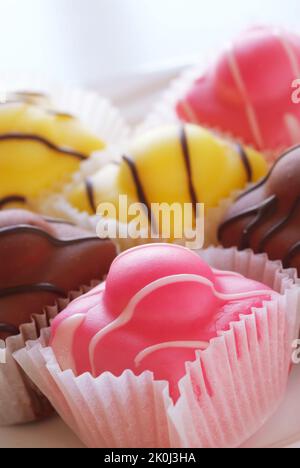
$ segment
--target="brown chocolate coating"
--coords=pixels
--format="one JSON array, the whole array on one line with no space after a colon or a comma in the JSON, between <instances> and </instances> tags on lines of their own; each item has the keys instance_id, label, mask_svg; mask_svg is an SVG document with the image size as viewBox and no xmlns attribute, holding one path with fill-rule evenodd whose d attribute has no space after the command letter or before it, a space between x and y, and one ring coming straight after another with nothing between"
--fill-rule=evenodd
<instances>
[{"instance_id":1,"label":"brown chocolate coating","mask_svg":"<svg viewBox=\"0 0 300 468\"><path fill-rule=\"evenodd\" d=\"M300 146L297 146L286 153L276 162L266 178L251 189L243 193L231 207L219 229L219 241L225 247L237 246L241 250L250 248L256 253L267 253L271 260L281 260L285 268L295 267L300 275Z\"/></svg>"},{"instance_id":2,"label":"brown chocolate coating","mask_svg":"<svg viewBox=\"0 0 300 468\"><path fill-rule=\"evenodd\" d=\"M89 232L73 225L59 220L45 219L38 215L22 210L7 210L0 213L0 339L4 339L11 335L17 334L20 325L28 322L33 314L41 314L44 306L53 305L58 298L67 296L70 291L79 289L82 285L89 285L92 280L101 280L107 273L116 255L116 249L112 241L104 241L92 236Z\"/></svg>"}]
</instances>

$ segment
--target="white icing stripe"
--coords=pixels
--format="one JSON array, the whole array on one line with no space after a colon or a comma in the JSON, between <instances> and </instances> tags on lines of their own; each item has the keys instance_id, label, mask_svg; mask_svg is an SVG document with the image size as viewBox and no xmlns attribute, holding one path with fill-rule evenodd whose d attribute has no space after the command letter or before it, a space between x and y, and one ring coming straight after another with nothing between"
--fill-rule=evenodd
<instances>
[{"instance_id":1,"label":"white icing stripe","mask_svg":"<svg viewBox=\"0 0 300 468\"><path fill-rule=\"evenodd\" d=\"M127 324L131 320L138 305L143 299L155 291L165 286L186 282L193 283L197 283L209 287L214 295L219 299L225 301L230 301L241 300L258 296L269 296L276 293L270 290L252 291L243 293L231 294L224 294L217 291L216 290L213 283L206 278L199 275L183 274L179 275L174 275L162 278L149 284L138 292L131 300L127 306L117 319L101 330L93 337L90 343L89 350L90 362L93 374L95 376L95 353L97 346L102 339L110 333L119 328Z\"/></svg>"},{"instance_id":2,"label":"white icing stripe","mask_svg":"<svg viewBox=\"0 0 300 468\"><path fill-rule=\"evenodd\" d=\"M277 39L278 39L285 51L291 66L292 71L295 76L295 78L300 78L300 66L295 52L293 48L289 43L288 38L286 38L283 32L275 29L274 33Z\"/></svg>"},{"instance_id":3,"label":"white icing stripe","mask_svg":"<svg viewBox=\"0 0 300 468\"><path fill-rule=\"evenodd\" d=\"M76 332L86 318L86 314L78 314L71 316L61 322L58 327L51 346L55 354L57 360L62 370L72 369L76 375L76 367L75 362L73 356L73 347L74 337Z\"/></svg>"},{"instance_id":4,"label":"white icing stripe","mask_svg":"<svg viewBox=\"0 0 300 468\"><path fill-rule=\"evenodd\" d=\"M257 145L261 148L263 148L263 140L258 121L255 110L248 95L248 93L241 74L239 67L232 48L228 51L228 61L231 72L237 87L244 101L248 120L251 132L255 140Z\"/></svg>"},{"instance_id":5,"label":"white icing stripe","mask_svg":"<svg viewBox=\"0 0 300 468\"><path fill-rule=\"evenodd\" d=\"M210 344L208 342L200 341L199 342L195 341L178 341L176 342L170 342L162 343L149 347L145 349L137 355L134 362L136 367L140 366L141 362L147 357L153 353L161 350L173 348L180 348L206 350Z\"/></svg>"},{"instance_id":6,"label":"white icing stripe","mask_svg":"<svg viewBox=\"0 0 300 468\"><path fill-rule=\"evenodd\" d=\"M195 124L199 125L200 124L199 120L190 103L186 100L185 100L181 102L181 104L182 108L189 122Z\"/></svg>"},{"instance_id":7,"label":"white icing stripe","mask_svg":"<svg viewBox=\"0 0 300 468\"><path fill-rule=\"evenodd\" d=\"M242 278L242 275L238 273L229 271L222 270L212 269L212 273L213 272L215 276L224 276L229 277L227 276L233 277Z\"/></svg>"},{"instance_id":8,"label":"white icing stripe","mask_svg":"<svg viewBox=\"0 0 300 468\"><path fill-rule=\"evenodd\" d=\"M300 138L300 122L297 118L297 117L292 114L286 114L284 117L284 122L291 139L291 145L294 145L299 144Z\"/></svg>"}]
</instances>

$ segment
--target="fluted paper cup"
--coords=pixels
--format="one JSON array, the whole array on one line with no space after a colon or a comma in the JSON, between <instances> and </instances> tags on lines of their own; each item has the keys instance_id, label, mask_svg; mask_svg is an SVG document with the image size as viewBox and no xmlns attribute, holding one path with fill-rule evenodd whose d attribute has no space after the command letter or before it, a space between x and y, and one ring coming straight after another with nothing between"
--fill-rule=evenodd
<instances>
[{"instance_id":1,"label":"fluted paper cup","mask_svg":"<svg viewBox=\"0 0 300 468\"><path fill-rule=\"evenodd\" d=\"M53 413L53 408L44 395L39 389L25 373L17 363L13 357L13 353L23 348L28 340L38 340L41 330L49 326L53 318L66 307L69 302L90 290L90 289L100 282L93 281L92 285L88 287L82 287L78 291L70 292L68 299L59 299L55 306L45 308L43 312L39 315L33 315L31 322L20 326L20 335L9 337L5 342L0 340L0 426L20 424L26 423L46 418Z\"/></svg>"},{"instance_id":2,"label":"fluted paper cup","mask_svg":"<svg viewBox=\"0 0 300 468\"><path fill-rule=\"evenodd\" d=\"M238 272L250 278L263 282L282 295L266 303L259 309L253 309L251 315L240 315L240 321L232 323L229 330L212 340L207 350L196 352L195 361L186 363L186 376L179 382L180 396L176 404L171 399L167 382L155 381L152 372L146 372L138 377L126 369L121 377L116 377L107 372L94 379L89 373L77 377L69 370L62 372L49 343L50 329L45 330L40 340L27 343L26 347L14 354L15 358L26 373L47 397L64 420L88 447L123 448L182 448L237 447L255 433L276 410L284 396L291 367L292 342L298 336L300 316L300 296L299 281L294 270L283 270L279 262L270 262L265 255L254 255L251 251L239 252L234 249L226 250L212 248L198 253L213 267Z\"/></svg>"}]
</instances>

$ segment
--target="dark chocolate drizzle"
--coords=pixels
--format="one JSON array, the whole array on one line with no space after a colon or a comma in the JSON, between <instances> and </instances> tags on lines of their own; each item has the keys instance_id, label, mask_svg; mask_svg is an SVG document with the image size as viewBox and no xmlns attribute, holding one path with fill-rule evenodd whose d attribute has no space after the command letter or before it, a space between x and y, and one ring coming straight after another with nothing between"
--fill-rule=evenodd
<instances>
[{"instance_id":1,"label":"dark chocolate drizzle","mask_svg":"<svg viewBox=\"0 0 300 468\"><path fill-rule=\"evenodd\" d=\"M192 202L195 215L197 215L197 205L198 201L195 186L194 188L192 170L191 158L188 141L188 137L186 131L186 127L182 126L180 130L180 141L184 158L185 165L187 173L188 179L188 185L190 196Z\"/></svg>"},{"instance_id":2,"label":"dark chocolate drizzle","mask_svg":"<svg viewBox=\"0 0 300 468\"><path fill-rule=\"evenodd\" d=\"M250 247L250 237L254 230L268 220L276 211L279 199L274 195L266 200L259 206L250 208L226 220L220 227L218 233L219 240L221 243L224 230L232 224L248 216L256 215L255 219L248 224L243 231L239 249L243 250ZM265 233L255 250L258 254L267 251L267 244L279 233L283 231L295 215L300 206L300 197L298 197L293 204L287 215L282 217L280 221ZM291 152L297 149L300 149L300 145L298 145L287 151L276 161L266 177L261 180L260 182L243 193L237 200L237 201L245 197L251 193L262 187L268 182L279 162ZM293 258L300 253L300 242L298 242L290 248L282 260L283 266L288 269L292 264Z\"/></svg>"},{"instance_id":3,"label":"dark chocolate drizzle","mask_svg":"<svg viewBox=\"0 0 300 468\"><path fill-rule=\"evenodd\" d=\"M101 239L97 237L90 237L67 240L63 240L52 237L51 235L39 228L27 225L22 225L5 228L0 228L0 239L3 237L16 234L32 234L43 238L56 247L60 247L69 246L92 241L101 241ZM50 283L36 283L38 284L22 285L16 286L9 288L0 289L0 299L10 296L20 294L36 293L47 292L62 297L68 297L65 291L57 286ZM14 328L8 323L0 323L0 332L10 335L14 335L18 333L18 329ZM52 222L57 223L62 221L53 219Z\"/></svg>"},{"instance_id":4,"label":"dark chocolate drizzle","mask_svg":"<svg viewBox=\"0 0 300 468\"><path fill-rule=\"evenodd\" d=\"M237 149L244 167L247 175L247 179L249 183L250 182L253 180L253 172L250 161L248 155L246 151L242 145L238 144L237 147Z\"/></svg>"},{"instance_id":5,"label":"dark chocolate drizzle","mask_svg":"<svg viewBox=\"0 0 300 468\"><path fill-rule=\"evenodd\" d=\"M0 333L4 333L9 336L14 336L18 334L19 333L19 329L15 326L11 324L7 323L0 323Z\"/></svg>"},{"instance_id":6,"label":"dark chocolate drizzle","mask_svg":"<svg viewBox=\"0 0 300 468\"><path fill-rule=\"evenodd\" d=\"M38 293L45 292L57 295L63 298L67 297L66 292L57 286L53 284L49 283L35 283L37 284L21 285L8 288L0 289L0 299L3 298L15 295L21 295L31 293Z\"/></svg>"},{"instance_id":7,"label":"dark chocolate drizzle","mask_svg":"<svg viewBox=\"0 0 300 468\"><path fill-rule=\"evenodd\" d=\"M290 268L294 257L298 254L300 253L300 241L293 246L290 248L287 254L284 258L283 260L283 264L284 268Z\"/></svg>"},{"instance_id":8,"label":"dark chocolate drizzle","mask_svg":"<svg viewBox=\"0 0 300 468\"><path fill-rule=\"evenodd\" d=\"M68 294L64 290L53 284L49 283L36 283L38 284L21 285L8 288L0 289L0 299L2 299L10 296L31 294L32 293L38 294L39 293L48 293L53 294L61 298L66 298ZM0 332L4 333L9 336L13 336L19 334L19 329L15 326L8 323L0 323ZM33 315L33 318L37 332L38 329L35 317Z\"/></svg>"},{"instance_id":9,"label":"dark chocolate drizzle","mask_svg":"<svg viewBox=\"0 0 300 468\"><path fill-rule=\"evenodd\" d=\"M238 201L245 197L249 194L264 186L269 180L278 164L292 151L293 151L299 148L300 150L300 145L296 145L296 146L292 148L287 151L280 157L276 160L266 177L265 177L260 181L259 182L243 192L239 197L237 197L236 201Z\"/></svg>"},{"instance_id":10,"label":"dark chocolate drizzle","mask_svg":"<svg viewBox=\"0 0 300 468\"><path fill-rule=\"evenodd\" d=\"M27 200L24 196L20 195L13 195L5 197L1 199L0 200L0 210L1 210L7 205L14 203L26 204Z\"/></svg>"},{"instance_id":11,"label":"dark chocolate drizzle","mask_svg":"<svg viewBox=\"0 0 300 468\"><path fill-rule=\"evenodd\" d=\"M242 250L250 247L250 237L255 228L265 222L276 210L278 203L277 197L275 195L267 200L260 206L250 208L230 218L219 227L218 234L218 238L221 243L224 230L231 225L245 217L249 216L256 215L255 219L244 229L239 249ZM295 214L300 205L300 197L294 203L287 215L282 218L276 225L269 229L260 241L256 250L259 253L266 251L266 245L280 232L287 226ZM276 161L266 177L261 180L260 182L244 192L238 197L236 201L240 200L255 191L262 187L268 182L277 166L288 154L297 149L300 149L300 144L287 151ZM300 242L298 242L291 247L282 261L285 268L289 268L291 266L293 258L300 252Z\"/></svg>"},{"instance_id":12,"label":"dark chocolate drizzle","mask_svg":"<svg viewBox=\"0 0 300 468\"><path fill-rule=\"evenodd\" d=\"M261 204L246 210L232 217L220 226L218 233L218 237L220 242L221 242L223 231L229 226L237 221L250 216L256 216L245 228L243 232L239 246L238 245L239 250L244 250L250 247L250 241L251 235L255 230L259 226L266 221L266 219L272 215L276 209L278 201L277 197L274 195L265 200Z\"/></svg>"},{"instance_id":13,"label":"dark chocolate drizzle","mask_svg":"<svg viewBox=\"0 0 300 468\"><path fill-rule=\"evenodd\" d=\"M258 249L259 253L261 253L265 251L266 245L269 241L270 242L275 235L285 228L286 224L287 226L289 222L292 219L300 205L300 198L298 198L293 205L289 213L279 222L265 234L260 243Z\"/></svg>"},{"instance_id":14,"label":"dark chocolate drizzle","mask_svg":"<svg viewBox=\"0 0 300 468\"><path fill-rule=\"evenodd\" d=\"M92 182L90 178L87 178L85 182L86 191L88 199L88 201L93 213L96 214L97 212L97 208L96 204L94 187Z\"/></svg>"},{"instance_id":15,"label":"dark chocolate drizzle","mask_svg":"<svg viewBox=\"0 0 300 468\"><path fill-rule=\"evenodd\" d=\"M129 168L133 178L135 184L139 202L147 207L148 215L148 217L151 223L152 218L151 211L151 207L148 201L139 175L138 170L134 161L130 156L124 155L122 158Z\"/></svg>"},{"instance_id":16,"label":"dark chocolate drizzle","mask_svg":"<svg viewBox=\"0 0 300 468\"><path fill-rule=\"evenodd\" d=\"M87 159L88 155L78 152L68 148L64 148L57 145L45 138L37 135L32 134L14 133L4 134L0 135L0 143L3 142L13 140L27 141L31 141L39 143L47 147L51 150L64 155L67 156L73 157L82 161Z\"/></svg>"},{"instance_id":17,"label":"dark chocolate drizzle","mask_svg":"<svg viewBox=\"0 0 300 468\"><path fill-rule=\"evenodd\" d=\"M54 246L59 247L69 246L94 241L101 241L100 237L87 237L77 238L66 240L59 239L52 236L45 231L37 227L26 225L19 225L17 226L1 228L0 231L0 238L11 235L20 234L32 234L40 237L46 240Z\"/></svg>"}]
</instances>

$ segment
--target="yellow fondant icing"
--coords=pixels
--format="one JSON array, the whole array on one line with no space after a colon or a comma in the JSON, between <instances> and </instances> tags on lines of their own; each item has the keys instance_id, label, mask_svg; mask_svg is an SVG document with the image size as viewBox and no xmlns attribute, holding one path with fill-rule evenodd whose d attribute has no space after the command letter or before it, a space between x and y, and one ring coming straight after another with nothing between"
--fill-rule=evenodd
<instances>
[{"instance_id":1,"label":"yellow fondant icing","mask_svg":"<svg viewBox=\"0 0 300 468\"><path fill-rule=\"evenodd\" d=\"M0 199L13 195L21 195L29 199L39 196L42 192L63 181L73 173L79 169L82 157L88 158L93 151L103 149L104 145L99 139L88 131L77 119L67 115L56 113L47 105L48 101L41 98L32 98L28 104L28 98L16 101L12 98L8 102L0 105ZM76 154L65 154L65 150Z\"/></svg>"},{"instance_id":2,"label":"yellow fondant icing","mask_svg":"<svg viewBox=\"0 0 300 468\"><path fill-rule=\"evenodd\" d=\"M182 127L176 125L153 130L137 138L132 144L128 154L134 163L145 196L149 204L156 203L180 204L191 203L191 194L189 178L182 141ZM184 129L188 148L188 156L192 173L191 181L199 203L204 203L206 209L217 206L221 200L229 196L233 191L244 188L249 181L249 175L239 149L237 145L219 138L213 133L198 126L186 125ZM130 203L139 201L137 186L128 164L123 160L120 165L112 164L103 168L88 180L93 189L93 199L95 207L104 202L111 202L118 208L118 195L128 195ZM252 173L251 181L255 182L267 174L267 164L263 156L253 149L245 148L244 152ZM87 196L86 184L82 183L71 189L68 194L68 198L72 205L83 211L93 214L91 204ZM117 216L121 222L125 220Z\"/></svg>"}]
</instances>

